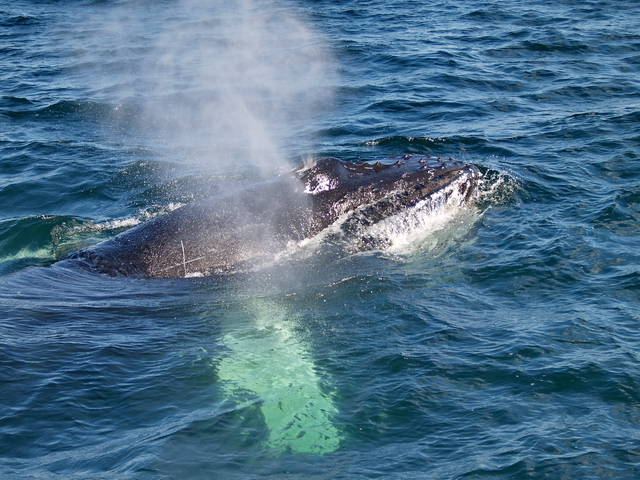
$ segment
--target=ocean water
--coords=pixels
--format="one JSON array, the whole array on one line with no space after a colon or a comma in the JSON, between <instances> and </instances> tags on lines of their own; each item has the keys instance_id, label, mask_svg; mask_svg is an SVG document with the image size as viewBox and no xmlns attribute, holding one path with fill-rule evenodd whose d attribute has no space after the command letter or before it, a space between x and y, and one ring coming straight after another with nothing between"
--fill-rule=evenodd
<instances>
[{"instance_id":1,"label":"ocean water","mask_svg":"<svg viewBox=\"0 0 640 480\"><path fill-rule=\"evenodd\" d=\"M214 0L18 0L0 5L0 477L5 478L293 478L394 479L639 478L640 464L640 4L622 0L500 2L492 0L418 2L277 0L218 1ZM450 156L479 166L484 182L473 204L425 212L411 226L391 224L392 246L367 253L319 242L262 270L235 276L153 280L103 276L64 260L70 253L179 206L269 177L308 157L332 155L351 162L409 153Z\"/></svg>"}]
</instances>

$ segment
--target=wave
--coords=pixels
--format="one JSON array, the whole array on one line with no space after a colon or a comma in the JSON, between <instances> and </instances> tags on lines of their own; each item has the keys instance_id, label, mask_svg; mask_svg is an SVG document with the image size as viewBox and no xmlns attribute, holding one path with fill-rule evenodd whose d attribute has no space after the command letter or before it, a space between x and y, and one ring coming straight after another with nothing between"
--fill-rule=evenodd
<instances>
[{"instance_id":1,"label":"wave","mask_svg":"<svg viewBox=\"0 0 640 480\"><path fill-rule=\"evenodd\" d=\"M46 266L66 256L70 252L91 244L96 243L117 233L175 209L182 205L171 203L163 206L155 206L142 209L132 216L99 222L84 220L68 216L45 215L6 219L0 221L0 276L30 266Z\"/></svg>"}]
</instances>

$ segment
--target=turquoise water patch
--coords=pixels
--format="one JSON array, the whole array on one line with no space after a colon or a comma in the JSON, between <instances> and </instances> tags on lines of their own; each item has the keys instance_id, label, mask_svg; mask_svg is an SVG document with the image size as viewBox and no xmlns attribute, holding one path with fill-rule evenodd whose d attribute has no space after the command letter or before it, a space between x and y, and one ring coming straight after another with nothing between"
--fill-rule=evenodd
<instances>
[{"instance_id":1,"label":"turquoise water patch","mask_svg":"<svg viewBox=\"0 0 640 480\"><path fill-rule=\"evenodd\" d=\"M224 389L234 400L236 392L257 396L249 404L258 404L269 433L264 446L277 452L329 453L339 448L341 439L339 429L332 423L339 412L326 389L327 383L313 361L313 352L296 330L298 318L296 313L289 310L282 304L259 298L247 299L245 308L229 318L224 318L223 335L220 342L227 351L217 365L219 380L225 383ZM238 408L242 409L242 400L235 400L240 402Z\"/></svg>"}]
</instances>

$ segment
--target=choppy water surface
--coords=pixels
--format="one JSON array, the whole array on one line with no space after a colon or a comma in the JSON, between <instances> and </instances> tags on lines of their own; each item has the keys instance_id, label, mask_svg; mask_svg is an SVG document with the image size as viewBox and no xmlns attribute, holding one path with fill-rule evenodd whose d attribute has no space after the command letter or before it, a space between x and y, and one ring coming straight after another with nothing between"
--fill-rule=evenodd
<instances>
[{"instance_id":1,"label":"choppy water surface","mask_svg":"<svg viewBox=\"0 0 640 480\"><path fill-rule=\"evenodd\" d=\"M22 0L0 8L0 475L11 478L637 478L640 467L640 273L638 249L640 242L640 7L630 1L438 2L353 2L80 1L68 3ZM424 213L412 231L387 229L396 242L384 250L359 254L335 245L310 245L302 254L250 275L168 280L110 278L58 261L70 252L177 207L272 175L308 156L332 155L355 162L406 153L452 156L480 166L486 179L474 206Z\"/></svg>"}]
</instances>

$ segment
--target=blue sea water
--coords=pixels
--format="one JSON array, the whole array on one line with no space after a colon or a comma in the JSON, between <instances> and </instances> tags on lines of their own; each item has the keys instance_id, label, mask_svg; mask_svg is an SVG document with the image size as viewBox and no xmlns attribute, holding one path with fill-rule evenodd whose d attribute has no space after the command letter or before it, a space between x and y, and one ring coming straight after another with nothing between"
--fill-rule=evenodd
<instances>
[{"instance_id":1,"label":"blue sea water","mask_svg":"<svg viewBox=\"0 0 640 480\"><path fill-rule=\"evenodd\" d=\"M0 5L0 474L4 478L444 478L638 478L640 471L640 4L623 0L501 2L488 0L418 2L275 0L225 2L213 0L20 0ZM244 275L156 280L102 276L64 261L65 255L169 210L266 177L310 156L336 156L348 161L374 160L405 153L450 156L479 166L486 180L473 205L422 219L420 231L399 232L395 248L356 253L315 245L308 255Z\"/></svg>"}]
</instances>

